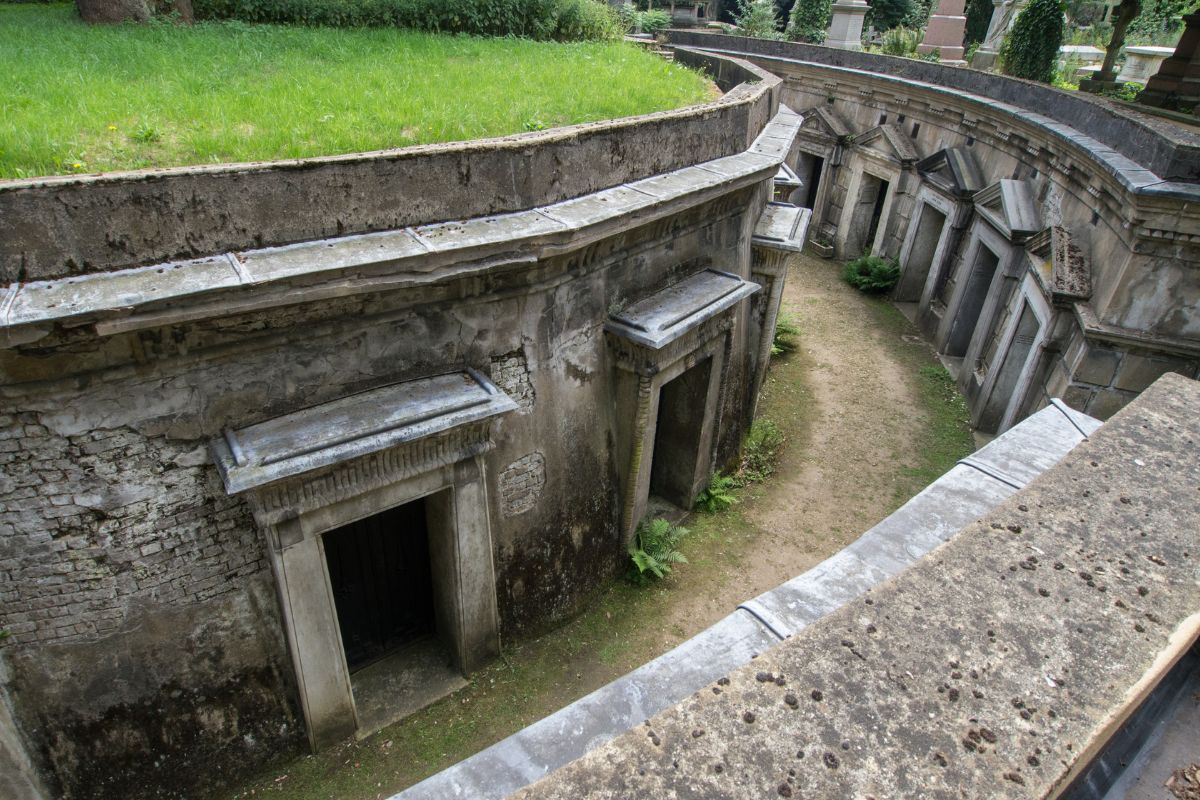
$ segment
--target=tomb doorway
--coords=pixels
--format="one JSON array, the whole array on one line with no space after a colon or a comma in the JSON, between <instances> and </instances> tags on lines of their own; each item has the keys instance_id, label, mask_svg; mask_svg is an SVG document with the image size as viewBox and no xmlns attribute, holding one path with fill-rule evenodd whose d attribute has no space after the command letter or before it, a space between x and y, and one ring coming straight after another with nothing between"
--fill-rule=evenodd
<instances>
[{"instance_id":1,"label":"tomb doorway","mask_svg":"<svg viewBox=\"0 0 1200 800\"><path fill-rule=\"evenodd\" d=\"M951 357L960 358L965 355L975 331L990 288L999 264L999 257L987 247L981 245L976 249L974 262L961 293L945 345L944 354Z\"/></svg>"},{"instance_id":2,"label":"tomb doorway","mask_svg":"<svg viewBox=\"0 0 1200 800\"><path fill-rule=\"evenodd\" d=\"M903 271L895 292L895 299L899 302L920 302L940 242L947 219L947 215L929 203L924 203L921 208L915 233L903 266Z\"/></svg>"},{"instance_id":3,"label":"tomb doorway","mask_svg":"<svg viewBox=\"0 0 1200 800\"><path fill-rule=\"evenodd\" d=\"M888 180L863 172L857 202L854 210L846 246L846 255L851 258L870 253L874 247L890 186Z\"/></svg>"},{"instance_id":4,"label":"tomb doorway","mask_svg":"<svg viewBox=\"0 0 1200 800\"><path fill-rule=\"evenodd\" d=\"M682 509L690 509L695 498L703 428L706 421L706 413L713 359L709 357L662 386L660 392L653 454L651 464L650 495Z\"/></svg>"}]
</instances>

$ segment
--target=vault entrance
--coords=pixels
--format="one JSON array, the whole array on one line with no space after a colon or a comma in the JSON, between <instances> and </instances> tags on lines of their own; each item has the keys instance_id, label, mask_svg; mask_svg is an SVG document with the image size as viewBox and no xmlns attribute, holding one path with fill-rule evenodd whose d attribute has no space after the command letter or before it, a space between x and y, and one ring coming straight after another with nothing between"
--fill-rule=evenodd
<instances>
[{"instance_id":1,"label":"vault entrance","mask_svg":"<svg viewBox=\"0 0 1200 800\"><path fill-rule=\"evenodd\" d=\"M965 354L973 336L991 285L999 263L999 257L986 247L980 246L977 251L975 260L962 292L945 347L945 354L954 357L961 357Z\"/></svg>"},{"instance_id":2,"label":"vault entrance","mask_svg":"<svg viewBox=\"0 0 1200 800\"><path fill-rule=\"evenodd\" d=\"M708 358L661 387L650 479L650 494L682 509L690 509L695 497L702 433L709 390L712 358Z\"/></svg>"},{"instance_id":3,"label":"vault entrance","mask_svg":"<svg viewBox=\"0 0 1200 800\"><path fill-rule=\"evenodd\" d=\"M926 202L922 207L914 236L902 274L895 292L895 299L899 302L916 302L920 300L946 223L946 214Z\"/></svg>"},{"instance_id":4,"label":"vault entrance","mask_svg":"<svg viewBox=\"0 0 1200 800\"><path fill-rule=\"evenodd\" d=\"M346 662L352 675L400 648L434 634L433 589L424 498L366 518L324 534L324 548Z\"/></svg>"},{"instance_id":5,"label":"vault entrance","mask_svg":"<svg viewBox=\"0 0 1200 800\"><path fill-rule=\"evenodd\" d=\"M854 209L848 238L846 244L846 254L851 257L861 254L869 254L873 249L889 191L889 181L864 172L856 205Z\"/></svg>"}]
</instances>

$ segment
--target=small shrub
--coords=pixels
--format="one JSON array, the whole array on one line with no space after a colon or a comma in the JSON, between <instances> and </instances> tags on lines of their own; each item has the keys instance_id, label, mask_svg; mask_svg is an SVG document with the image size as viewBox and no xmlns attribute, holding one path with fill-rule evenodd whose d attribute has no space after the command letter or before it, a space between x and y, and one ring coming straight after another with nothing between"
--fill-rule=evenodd
<instances>
[{"instance_id":1,"label":"small shrub","mask_svg":"<svg viewBox=\"0 0 1200 800\"><path fill-rule=\"evenodd\" d=\"M336 27L395 27L437 33L452 33L496 37L510 36L540 40L562 41L617 38L623 27L616 11L600 0L358 0L351 2L344 0L194 0L195 19L229 19L247 22Z\"/></svg>"},{"instance_id":2,"label":"small shrub","mask_svg":"<svg viewBox=\"0 0 1200 800\"><path fill-rule=\"evenodd\" d=\"M887 55L910 57L916 57L918 45L922 42L921 31L899 26L886 31L883 35L880 44L880 53Z\"/></svg>"},{"instance_id":3,"label":"small shrub","mask_svg":"<svg viewBox=\"0 0 1200 800\"><path fill-rule=\"evenodd\" d=\"M872 0L866 22L878 31L886 31L901 25L912 17L915 12L913 0Z\"/></svg>"},{"instance_id":4,"label":"small shrub","mask_svg":"<svg viewBox=\"0 0 1200 800\"><path fill-rule=\"evenodd\" d=\"M700 494L694 506L696 510L704 511L711 514L723 511L739 501L732 491L738 487L738 481L732 476L724 475L718 472L712 476L708 485Z\"/></svg>"},{"instance_id":5,"label":"small shrub","mask_svg":"<svg viewBox=\"0 0 1200 800\"><path fill-rule=\"evenodd\" d=\"M686 563L687 559L678 548L680 541L689 532L686 528L672 525L669 521L660 518L640 523L630 546L629 551L634 570L633 577L636 582L644 584L652 579L660 579L671 573L673 564Z\"/></svg>"},{"instance_id":6,"label":"small shrub","mask_svg":"<svg viewBox=\"0 0 1200 800\"><path fill-rule=\"evenodd\" d=\"M640 13L640 26L643 32L649 34L653 35L670 27L672 23L672 19L669 12L661 9L651 9Z\"/></svg>"},{"instance_id":7,"label":"small shrub","mask_svg":"<svg viewBox=\"0 0 1200 800\"><path fill-rule=\"evenodd\" d=\"M791 40L820 44L825 40L832 13L831 0L796 0L791 12L787 29L787 37Z\"/></svg>"},{"instance_id":8,"label":"small shrub","mask_svg":"<svg viewBox=\"0 0 1200 800\"><path fill-rule=\"evenodd\" d=\"M1018 16L1011 30L1004 40L999 54L1003 72L1012 76L1052 84L1055 75L1057 58L1063 39L1064 22L1060 0L1032 0Z\"/></svg>"},{"instance_id":9,"label":"small shrub","mask_svg":"<svg viewBox=\"0 0 1200 800\"><path fill-rule=\"evenodd\" d=\"M742 485L764 481L774 473L785 438L777 425L769 419L761 418L754 421L743 445L743 452L739 478Z\"/></svg>"},{"instance_id":10,"label":"small shrub","mask_svg":"<svg viewBox=\"0 0 1200 800\"><path fill-rule=\"evenodd\" d=\"M800 329L791 317L782 313L777 317L771 350L772 356L794 352L797 347L796 338L800 333Z\"/></svg>"},{"instance_id":11,"label":"small shrub","mask_svg":"<svg viewBox=\"0 0 1200 800\"><path fill-rule=\"evenodd\" d=\"M739 0L738 10L734 17L739 33L754 38L778 39L783 38L779 31L774 0Z\"/></svg>"},{"instance_id":12,"label":"small shrub","mask_svg":"<svg viewBox=\"0 0 1200 800\"><path fill-rule=\"evenodd\" d=\"M846 264L843 273L843 278L848 284L865 293L872 294L881 294L890 291L898 281L900 272L899 266L895 260L865 255Z\"/></svg>"}]
</instances>

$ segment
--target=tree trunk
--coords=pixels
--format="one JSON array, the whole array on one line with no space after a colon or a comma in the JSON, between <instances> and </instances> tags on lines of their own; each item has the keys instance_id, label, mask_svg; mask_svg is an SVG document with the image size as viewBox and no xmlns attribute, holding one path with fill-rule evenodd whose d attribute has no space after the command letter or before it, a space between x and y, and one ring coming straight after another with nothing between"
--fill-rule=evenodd
<instances>
[{"instance_id":1,"label":"tree trunk","mask_svg":"<svg viewBox=\"0 0 1200 800\"><path fill-rule=\"evenodd\" d=\"M1123 0L1117 8L1117 17L1115 21L1112 35L1106 49L1106 53L1102 68L1095 78L1096 81L1115 81L1115 62L1124 43L1127 28L1141 12L1141 0Z\"/></svg>"}]
</instances>

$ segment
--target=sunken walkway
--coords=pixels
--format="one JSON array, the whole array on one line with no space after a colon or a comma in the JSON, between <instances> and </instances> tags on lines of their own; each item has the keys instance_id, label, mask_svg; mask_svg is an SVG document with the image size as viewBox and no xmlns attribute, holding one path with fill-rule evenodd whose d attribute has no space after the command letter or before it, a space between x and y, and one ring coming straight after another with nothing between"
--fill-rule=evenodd
<instances>
[{"instance_id":1,"label":"sunken walkway","mask_svg":"<svg viewBox=\"0 0 1200 800\"><path fill-rule=\"evenodd\" d=\"M1171 664L1195 640L1200 604L1195 568L1200 550L1199 384L1169 375L1084 445L1100 423L1057 403L1039 412L961 463L841 553L753 601L676 649L541 721L396 796L500 798L527 787L520 797L821 797L946 795L1043 797L1058 794L1088 763Z\"/></svg>"}]
</instances>

